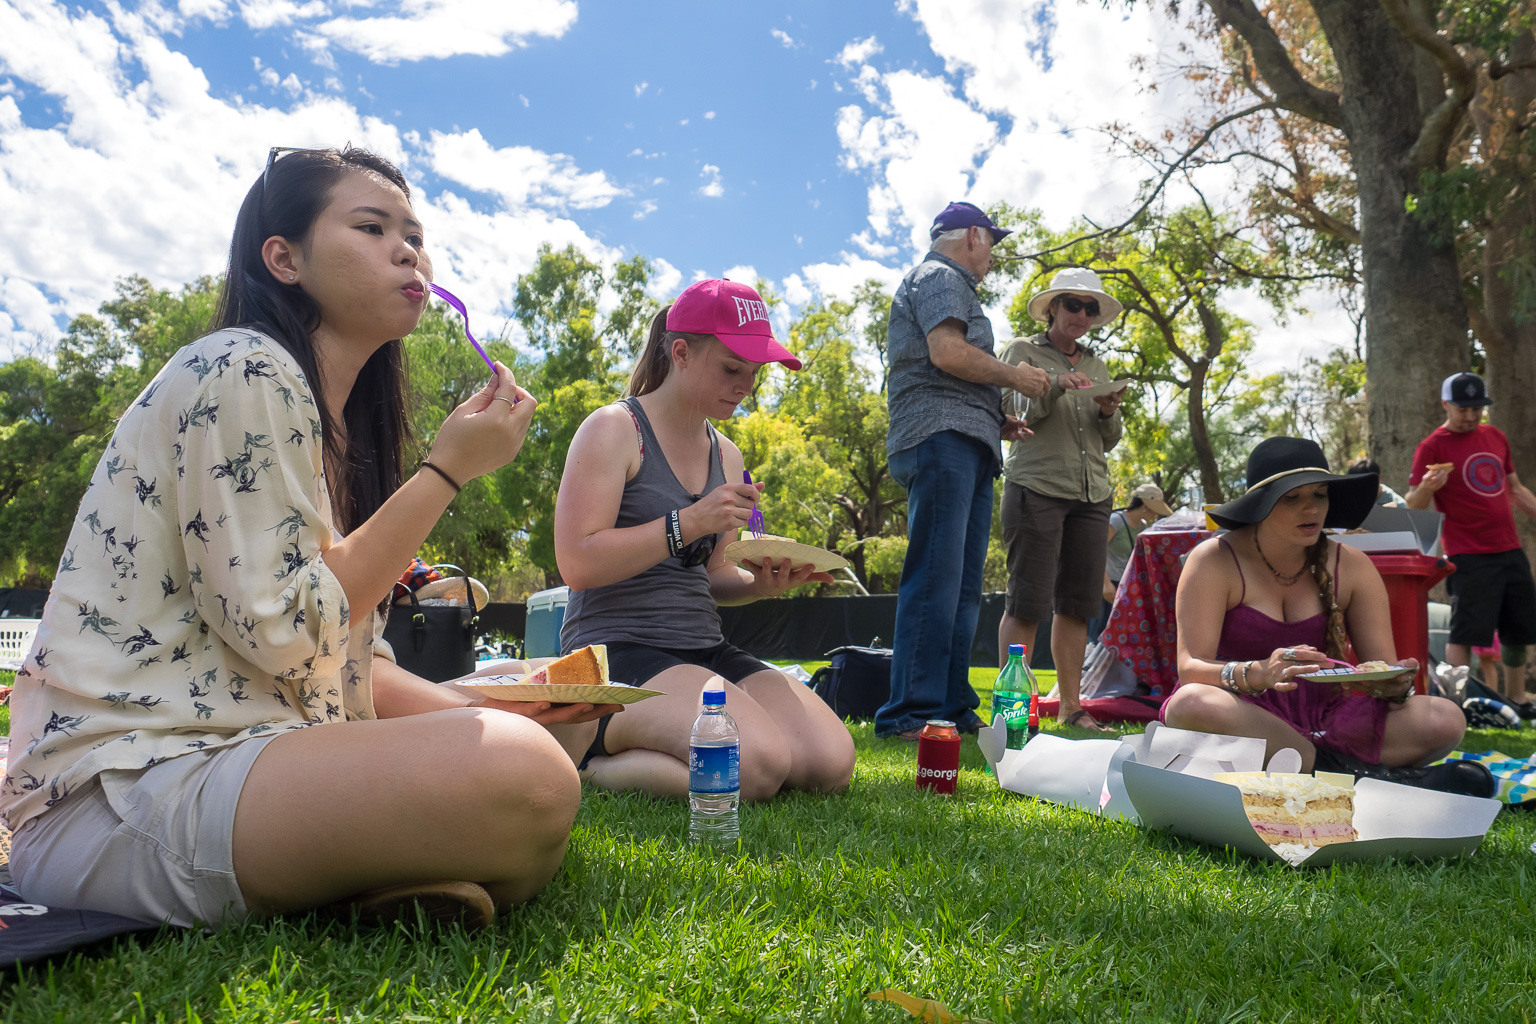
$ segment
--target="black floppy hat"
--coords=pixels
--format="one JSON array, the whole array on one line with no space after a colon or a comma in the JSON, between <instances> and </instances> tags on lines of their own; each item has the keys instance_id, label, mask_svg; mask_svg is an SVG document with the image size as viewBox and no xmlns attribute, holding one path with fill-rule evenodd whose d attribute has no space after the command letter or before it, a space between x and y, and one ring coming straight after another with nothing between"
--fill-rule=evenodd
<instances>
[{"instance_id":1,"label":"black floppy hat","mask_svg":"<svg viewBox=\"0 0 1536 1024\"><path fill-rule=\"evenodd\" d=\"M1247 463L1247 489L1244 494L1208 512L1209 517L1225 528L1232 529L1259 522L1267 517L1280 497L1295 488L1321 483L1328 484L1329 506L1324 527L1351 529L1359 526L1373 509L1378 493L1378 474L1338 475L1328 471L1326 458L1320 446L1312 440L1282 436L1265 439L1252 450Z\"/></svg>"}]
</instances>

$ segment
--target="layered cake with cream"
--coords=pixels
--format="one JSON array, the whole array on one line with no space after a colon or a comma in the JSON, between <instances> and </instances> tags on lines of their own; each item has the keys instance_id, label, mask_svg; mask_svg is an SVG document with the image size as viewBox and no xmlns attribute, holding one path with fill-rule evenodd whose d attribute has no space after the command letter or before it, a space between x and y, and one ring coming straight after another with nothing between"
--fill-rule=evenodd
<instances>
[{"instance_id":1,"label":"layered cake with cream","mask_svg":"<svg viewBox=\"0 0 1536 1024\"><path fill-rule=\"evenodd\" d=\"M518 680L526 684L579 685L609 685L609 670L605 645L592 645L575 650Z\"/></svg>"},{"instance_id":2,"label":"layered cake with cream","mask_svg":"<svg viewBox=\"0 0 1536 1024\"><path fill-rule=\"evenodd\" d=\"M1303 774L1250 772L1218 774L1217 779L1235 785L1241 792L1245 812L1254 830L1270 845L1297 844L1314 847L1353 841L1358 837L1353 825L1354 778L1348 775L1331 773Z\"/></svg>"}]
</instances>

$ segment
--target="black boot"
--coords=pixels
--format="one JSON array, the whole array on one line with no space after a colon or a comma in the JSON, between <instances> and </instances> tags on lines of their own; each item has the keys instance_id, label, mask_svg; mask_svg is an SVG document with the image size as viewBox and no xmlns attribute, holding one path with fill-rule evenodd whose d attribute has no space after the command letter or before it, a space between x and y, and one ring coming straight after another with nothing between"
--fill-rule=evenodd
<instances>
[{"instance_id":1,"label":"black boot","mask_svg":"<svg viewBox=\"0 0 1536 1024\"><path fill-rule=\"evenodd\" d=\"M1351 774L1357 778L1370 778L1415 787L1463 795L1490 798L1497 794L1497 782L1485 766L1477 762L1461 760L1419 768L1393 768L1369 762L1317 745L1314 770Z\"/></svg>"}]
</instances>

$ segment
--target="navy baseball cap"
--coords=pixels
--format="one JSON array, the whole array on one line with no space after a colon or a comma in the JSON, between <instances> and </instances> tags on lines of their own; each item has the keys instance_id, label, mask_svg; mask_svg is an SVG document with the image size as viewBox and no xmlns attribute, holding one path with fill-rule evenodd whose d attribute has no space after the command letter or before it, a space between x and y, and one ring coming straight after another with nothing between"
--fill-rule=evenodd
<instances>
[{"instance_id":1,"label":"navy baseball cap","mask_svg":"<svg viewBox=\"0 0 1536 1024\"><path fill-rule=\"evenodd\" d=\"M1012 233L1012 229L1002 229L995 225L983 210L969 202L957 201L950 204L936 216L930 230L930 239L935 239L944 232L975 226L986 227L993 234L993 245Z\"/></svg>"},{"instance_id":2,"label":"navy baseball cap","mask_svg":"<svg viewBox=\"0 0 1536 1024\"><path fill-rule=\"evenodd\" d=\"M1462 372L1446 377L1442 384L1441 400L1460 407L1485 407L1491 404L1485 382L1479 375L1469 372Z\"/></svg>"}]
</instances>

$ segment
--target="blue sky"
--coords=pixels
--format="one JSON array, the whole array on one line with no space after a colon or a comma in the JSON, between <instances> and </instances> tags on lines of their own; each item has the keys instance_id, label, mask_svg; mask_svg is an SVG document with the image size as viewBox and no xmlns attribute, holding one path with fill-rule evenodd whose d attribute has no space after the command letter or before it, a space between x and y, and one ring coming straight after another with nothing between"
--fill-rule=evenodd
<instances>
[{"instance_id":1,"label":"blue sky","mask_svg":"<svg viewBox=\"0 0 1536 1024\"><path fill-rule=\"evenodd\" d=\"M416 189L439 277L490 322L507 315L517 275L529 269L540 242L577 245L604 262L640 253L657 261L659 296L698 276L764 277L794 305L847 293L870 276L891 285L920 252L933 214L952 198L1040 207L1059 226L1083 212L1102 222L1125 210L1144 171L1112 154L1101 126L1120 119L1150 132L1177 119L1180 99L1173 90L1145 91L1131 59L1171 53L1184 31L1145 10L1106 12L1096 0L911 0L763 5L572 0L184 0L66 5L46 0L0 0L0 224L18 256L0 269L0 355L51 341L71 315L95 309L120 275L137 272L166 287L221 269L236 206L273 145L366 144L399 161Z\"/></svg>"}]
</instances>

